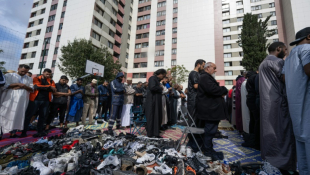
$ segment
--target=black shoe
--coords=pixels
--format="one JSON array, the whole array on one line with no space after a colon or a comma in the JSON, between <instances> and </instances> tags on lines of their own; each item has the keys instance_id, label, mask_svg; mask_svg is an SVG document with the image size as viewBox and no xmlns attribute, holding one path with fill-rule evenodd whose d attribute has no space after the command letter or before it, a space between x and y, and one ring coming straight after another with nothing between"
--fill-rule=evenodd
<instances>
[{"instance_id":1,"label":"black shoe","mask_svg":"<svg viewBox=\"0 0 310 175\"><path fill-rule=\"evenodd\" d=\"M108 133L109 135L114 136L113 130L110 130L109 128Z\"/></svg>"},{"instance_id":2,"label":"black shoe","mask_svg":"<svg viewBox=\"0 0 310 175\"><path fill-rule=\"evenodd\" d=\"M20 136L18 137L22 138L27 137L27 136L26 132L22 132Z\"/></svg>"}]
</instances>

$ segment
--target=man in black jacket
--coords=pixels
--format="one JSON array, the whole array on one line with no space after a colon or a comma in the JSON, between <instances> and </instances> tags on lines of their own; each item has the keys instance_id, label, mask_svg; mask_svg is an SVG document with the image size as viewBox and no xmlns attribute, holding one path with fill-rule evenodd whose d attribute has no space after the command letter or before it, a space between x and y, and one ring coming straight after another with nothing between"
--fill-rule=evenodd
<instances>
[{"instance_id":1,"label":"man in black jacket","mask_svg":"<svg viewBox=\"0 0 310 175\"><path fill-rule=\"evenodd\" d=\"M219 86L219 83L215 79L216 67L215 63L207 62L204 67L205 72L201 73L201 75L198 84L198 91L196 99L196 117L204 122L204 128L205 132L204 137L204 143L205 155L210 157L214 160L222 159L222 156L219 157L220 153L216 153L213 147L212 141L218 129L218 125L220 121L227 118L228 112L225 103L224 97L228 92L227 88L223 86Z\"/></svg>"}]
</instances>

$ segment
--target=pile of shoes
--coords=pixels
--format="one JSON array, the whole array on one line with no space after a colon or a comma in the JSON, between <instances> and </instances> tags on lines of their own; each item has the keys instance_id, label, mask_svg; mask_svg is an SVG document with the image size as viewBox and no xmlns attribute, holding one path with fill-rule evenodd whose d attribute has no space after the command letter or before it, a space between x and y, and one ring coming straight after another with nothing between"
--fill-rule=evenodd
<instances>
[{"instance_id":1,"label":"pile of shoes","mask_svg":"<svg viewBox=\"0 0 310 175\"><path fill-rule=\"evenodd\" d=\"M40 138L37 142L29 143L24 145L19 142L0 148L0 174L41 175L84 175L88 174L95 175L121 175L136 174L140 175L153 174L194 175L198 174L205 175L228 175L232 173L224 172L222 168L222 164L218 161L212 162L212 158L206 156L200 152L194 153L192 149L182 144L180 150L176 150L177 142L170 139L158 138L149 138L145 136L137 136L127 133L128 134L121 133L117 135L116 133L103 132L100 130L86 130L82 125L77 127L68 129L65 134L53 136L49 138Z\"/></svg>"}]
</instances>

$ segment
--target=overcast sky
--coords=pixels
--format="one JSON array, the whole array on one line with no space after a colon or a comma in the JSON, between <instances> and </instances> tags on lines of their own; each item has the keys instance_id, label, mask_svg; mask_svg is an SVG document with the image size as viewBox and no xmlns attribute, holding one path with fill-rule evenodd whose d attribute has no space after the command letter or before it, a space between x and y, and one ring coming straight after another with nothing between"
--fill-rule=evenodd
<instances>
[{"instance_id":1,"label":"overcast sky","mask_svg":"<svg viewBox=\"0 0 310 175\"><path fill-rule=\"evenodd\" d=\"M24 39L27 28L28 21L30 16L30 12L32 5L33 0L0 0L0 47L4 52L0 54L0 61L4 61L7 63L3 66L8 70L16 70L19 62Z\"/></svg>"}]
</instances>

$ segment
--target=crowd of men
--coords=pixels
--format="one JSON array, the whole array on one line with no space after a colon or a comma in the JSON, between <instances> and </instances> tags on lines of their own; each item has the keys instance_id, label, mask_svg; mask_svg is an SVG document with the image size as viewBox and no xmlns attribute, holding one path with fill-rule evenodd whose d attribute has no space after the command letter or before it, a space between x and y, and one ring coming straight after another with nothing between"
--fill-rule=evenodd
<instances>
[{"instance_id":1,"label":"crowd of men","mask_svg":"<svg viewBox=\"0 0 310 175\"><path fill-rule=\"evenodd\" d=\"M283 174L295 172L297 159L299 172L303 175L310 174L310 75L310 27L298 31L295 41L289 45L297 45L288 56L286 44L279 42L273 42L268 49L269 54L260 65L258 70L249 71L237 77L235 86L230 91L216 81L215 76L217 69L216 64L202 60L196 61L194 70L190 72L188 79L188 89L183 92L183 86L174 83L172 78L167 76L166 69L159 69L144 83L140 82L133 88L131 77L127 79L127 83L123 84L124 76L123 72L118 73L115 79L109 83L106 81L97 87L97 80L93 79L92 82L83 87L83 79L79 78L75 84L68 86L68 77L62 76L56 85L51 78L51 69L45 69L42 75L32 78L26 75L29 69L28 65L20 65L17 73L9 73L3 76L0 70L1 95L0 100L0 118L1 132L6 133L11 132L11 137L15 137L14 130L22 130L21 138L27 136L28 127L34 116L39 115L36 137L45 136L50 124L55 116L59 112L60 126L66 126L67 122L85 123L87 116L89 120L89 124L93 124L93 118L104 116L103 120L109 120L108 129L111 134L115 121L117 129L131 124L131 109L138 106L143 108L147 122L146 130L148 137L160 138L160 130L166 130L178 122L182 105L187 107L189 115L194 118L197 127L203 127L205 132L201 141L204 154L215 159L222 157L222 153L216 152L213 148L212 140L218 130L220 120L228 119L243 136L245 142L241 145L261 150L262 159L266 160L274 166L280 169ZM195 150L194 138L190 137L188 144Z\"/></svg>"}]
</instances>

